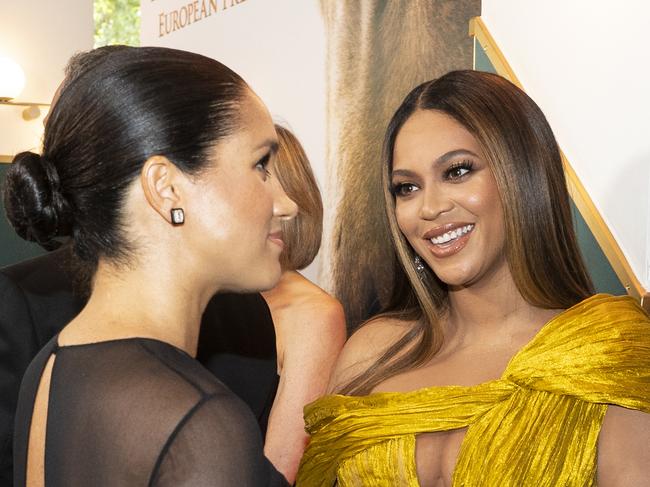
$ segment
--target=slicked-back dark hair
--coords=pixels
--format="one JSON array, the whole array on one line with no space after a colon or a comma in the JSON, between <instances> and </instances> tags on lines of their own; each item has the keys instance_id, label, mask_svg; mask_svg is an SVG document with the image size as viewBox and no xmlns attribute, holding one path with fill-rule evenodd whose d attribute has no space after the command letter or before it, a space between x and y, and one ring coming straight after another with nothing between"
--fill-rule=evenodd
<instances>
[{"instance_id":1,"label":"slicked-back dark hair","mask_svg":"<svg viewBox=\"0 0 650 487\"><path fill-rule=\"evenodd\" d=\"M245 96L247 85L237 74L217 61L197 54L165 48L121 46L86 63L77 63L73 79L66 81L46 124L42 155L27 152L16 155L7 175L4 199L8 218L20 236L46 245L57 237L72 235L75 254L83 260L94 264L101 257L127 263L133 249L124 232L122 209L127 187L138 176L147 158L156 155L165 156L187 174L198 174L210 161L209 152L219 140L233 133L238 127L239 102Z\"/></svg>"}]
</instances>

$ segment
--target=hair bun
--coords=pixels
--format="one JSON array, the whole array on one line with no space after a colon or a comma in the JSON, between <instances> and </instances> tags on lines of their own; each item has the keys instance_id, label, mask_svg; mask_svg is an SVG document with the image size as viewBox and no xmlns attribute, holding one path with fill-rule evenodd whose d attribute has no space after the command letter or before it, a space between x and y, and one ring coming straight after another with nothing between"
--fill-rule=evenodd
<instances>
[{"instance_id":1,"label":"hair bun","mask_svg":"<svg viewBox=\"0 0 650 487\"><path fill-rule=\"evenodd\" d=\"M52 248L59 245L53 240L55 237L72 235L72 212L69 204L61 193L60 181L56 167L49 161L37 154L30 152L22 152L14 157L13 161L6 175L4 191L4 203L7 216L15 231L24 239L37 242L46 248Z\"/></svg>"}]
</instances>

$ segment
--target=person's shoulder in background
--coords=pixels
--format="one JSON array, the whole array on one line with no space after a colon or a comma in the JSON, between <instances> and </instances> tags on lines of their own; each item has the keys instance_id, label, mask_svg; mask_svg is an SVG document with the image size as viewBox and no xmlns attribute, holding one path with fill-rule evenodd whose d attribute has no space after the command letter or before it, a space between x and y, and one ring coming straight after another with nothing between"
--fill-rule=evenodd
<instances>
[{"instance_id":1,"label":"person's shoulder in background","mask_svg":"<svg viewBox=\"0 0 650 487\"><path fill-rule=\"evenodd\" d=\"M278 287L262 294L269 304L277 336L278 361L277 365L280 376L280 382L272 410L266 437L265 452L274 465L292 482L295 478L300 459L308 440L304 428L303 407L324 394L334 364L346 338L346 324L343 309L339 301L295 271L284 272Z\"/></svg>"},{"instance_id":2,"label":"person's shoulder in background","mask_svg":"<svg viewBox=\"0 0 650 487\"><path fill-rule=\"evenodd\" d=\"M282 370L285 351L306 348L311 348L320 350L328 357L336 358L346 338L346 325L344 312L341 303L335 298L297 272L291 271L284 273L280 283L276 288L262 294L269 304L276 330L278 347L279 369ZM313 343L313 347L308 347L309 343Z\"/></svg>"},{"instance_id":3,"label":"person's shoulder in background","mask_svg":"<svg viewBox=\"0 0 650 487\"><path fill-rule=\"evenodd\" d=\"M227 293L214 295L203 313L196 359L226 385L250 407L258 421L261 431L265 434L271 409L278 385L278 379L276 363L276 339L274 326L268 306L260 294L240 294Z\"/></svg>"},{"instance_id":4,"label":"person's shoulder in background","mask_svg":"<svg viewBox=\"0 0 650 487\"><path fill-rule=\"evenodd\" d=\"M66 267L69 262L69 250L62 249L0 269L0 485L12 485L12 455L13 427L16 404L21 381L27 367L36 354L55 334L80 311L83 305L83 300L72 293L72 280Z\"/></svg>"},{"instance_id":5,"label":"person's shoulder in background","mask_svg":"<svg viewBox=\"0 0 650 487\"><path fill-rule=\"evenodd\" d=\"M13 300L9 295L2 299L2 315L10 317L12 305L15 299L20 297L29 310L37 341L41 347L80 311L84 303L84 299L73 292L73 283L70 250L66 247L35 258L24 261L17 264L0 269L0 292L7 293L12 288L15 295ZM7 324L13 328L25 328L19 323Z\"/></svg>"}]
</instances>

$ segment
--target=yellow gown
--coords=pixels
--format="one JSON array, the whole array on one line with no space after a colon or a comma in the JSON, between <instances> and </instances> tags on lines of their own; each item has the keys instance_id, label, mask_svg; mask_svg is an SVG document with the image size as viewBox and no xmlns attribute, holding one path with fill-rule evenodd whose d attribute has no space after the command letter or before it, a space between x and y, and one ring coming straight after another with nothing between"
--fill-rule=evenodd
<instances>
[{"instance_id":1,"label":"yellow gown","mask_svg":"<svg viewBox=\"0 0 650 487\"><path fill-rule=\"evenodd\" d=\"M297 479L297 486L331 486L338 480L338 486L418 486L415 459L416 434L468 427L453 475L453 486L596 486L596 459L597 441L603 418L609 404L650 413L650 319L632 298L599 294L587 299L556 316L539 331L535 338L512 358L500 379L469 387L454 386L432 387L405 393L375 393L365 396L329 395L305 407L306 429L312 436L301 463Z\"/></svg>"}]
</instances>

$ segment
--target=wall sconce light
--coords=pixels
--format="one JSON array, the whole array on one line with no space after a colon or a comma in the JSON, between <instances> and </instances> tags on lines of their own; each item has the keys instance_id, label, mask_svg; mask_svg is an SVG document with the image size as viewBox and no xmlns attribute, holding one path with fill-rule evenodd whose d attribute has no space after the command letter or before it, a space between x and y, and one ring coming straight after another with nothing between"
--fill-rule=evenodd
<instances>
[{"instance_id":1,"label":"wall sconce light","mask_svg":"<svg viewBox=\"0 0 650 487\"><path fill-rule=\"evenodd\" d=\"M0 56L0 73L3 73L0 77L0 102L7 102L21 94L25 84L25 78L24 73L21 67L11 59L5 56Z\"/></svg>"},{"instance_id":2,"label":"wall sconce light","mask_svg":"<svg viewBox=\"0 0 650 487\"><path fill-rule=\"evenodd\" d=\"M29 121L38 118L41 114L40 107L47 107L50 105L45 103L25 102L13 102L12 100L21 94L25 84L25 76L21 67L11 59L5 56L0 56L0 104L26 107L21 114L24 120Z\"/></svg>"}]
</instances>

